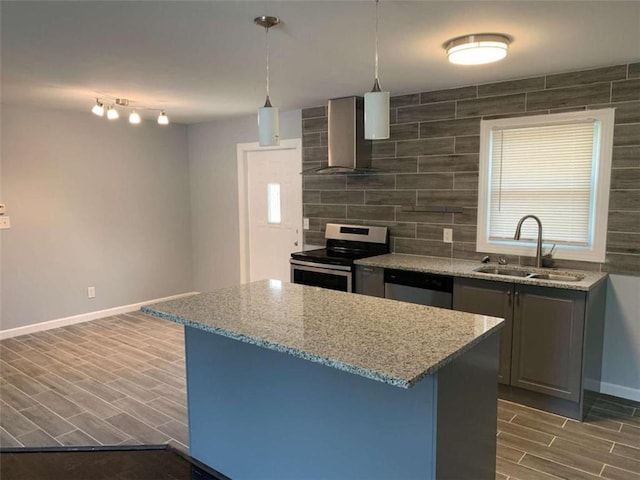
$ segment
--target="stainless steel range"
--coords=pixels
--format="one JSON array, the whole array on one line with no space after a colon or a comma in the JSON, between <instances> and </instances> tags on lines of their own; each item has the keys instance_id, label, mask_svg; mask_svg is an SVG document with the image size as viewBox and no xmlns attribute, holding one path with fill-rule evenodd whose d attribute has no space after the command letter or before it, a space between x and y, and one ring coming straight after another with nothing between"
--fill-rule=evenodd
<instances>
[{"instance_id":1,"label":"stainless steel range","mask_svg":"<svg viewBox=\"0 0 640 480\"><path fill-rule=\"evenodd\" d=\"M326 248L304 251L291 254L291 282L349 292L354 291L354 260L384 254L389 252L389 235L387 227L356 225L334 224L328 223L325 230Z\"/></svg>"}]
</instances>

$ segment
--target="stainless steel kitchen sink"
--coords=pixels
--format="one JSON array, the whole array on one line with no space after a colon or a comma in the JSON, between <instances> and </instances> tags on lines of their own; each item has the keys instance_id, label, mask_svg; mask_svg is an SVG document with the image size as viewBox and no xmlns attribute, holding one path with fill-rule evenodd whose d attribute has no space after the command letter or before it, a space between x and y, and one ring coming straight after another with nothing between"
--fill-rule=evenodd
<instances>
[{"instance_id":1,"label":"stainless steel kitchen sink","mask_svg":"<svg viewBox=\"0 0 640 480\"><path fill-rule=\"evenodd\" d=\"M557 273L531 273L527 278L542 280L567 281L569 282L580 281L584 279L584 275L575 274Z\"/></svg>"},{"instance_id":2,"label":"stainless steel kitchen sink","mask_svg":"<svg viewBox=\"0 0 640 480\"><path fill-rule=\"evenodd\" d=\"M520 270L512 268L498 267L493 267L485 266L476 269L477 272L482 273L520 277L527 277L531 272L524 270Z\"/></svg>"},{"instance_id":3,"label":"stainless steel kitchen sink","mask_svg":"<svg viewBox=\"0 0 640 480\"><path fill-rule=\"evenodd\" d=\"M475 269L476 272L508 276L519 277L527 279L575 282L585 279L584 275L579 274L556 272L542 272L527 270L512 268L488 266L483 266Z\"/></svg>"}]
</instances>

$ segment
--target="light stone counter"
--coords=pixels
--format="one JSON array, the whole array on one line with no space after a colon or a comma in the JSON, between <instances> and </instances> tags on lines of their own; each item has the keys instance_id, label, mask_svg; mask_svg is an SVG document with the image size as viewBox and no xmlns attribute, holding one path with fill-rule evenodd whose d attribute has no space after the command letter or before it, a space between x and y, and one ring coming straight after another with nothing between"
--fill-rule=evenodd
<instances>
[{"instance_id":1,"label":"light stone counter","mask_svg":"<svg viewBox=\"0 0 640 480\"><path fill-rule=\"evenodd\" d=\"M410 388L422 379L438 370L502 327L503 319L335 291L327 289L267 280L233 287L143 307L142 311L148 314L243 342L282 352L304 359L402 388ZM403 263L385 263L396 268ZM401 261L403 256L392 256Z\"/></svg>"},{"instance_id":2,"label":"light stone counter","mask_svg":"<svg viewBox=\"0 0 640 480\"><path fill-rule=\"evenodd\" d=\"M494 263L484 264L474 261L392 253L383 255L356 260L357 265L431 273L460 277L474 278L509 283L515 283L583 291L589 291L597 284L607 278L607 273L548 269L539 269L532 267L521 267L509 265L501 266ZM546 273L559 273L576 274L583 278L579 281L565 281L547 280L483 273L474 270L484 266L531 271Z\"/></svg>"}]
</instances>

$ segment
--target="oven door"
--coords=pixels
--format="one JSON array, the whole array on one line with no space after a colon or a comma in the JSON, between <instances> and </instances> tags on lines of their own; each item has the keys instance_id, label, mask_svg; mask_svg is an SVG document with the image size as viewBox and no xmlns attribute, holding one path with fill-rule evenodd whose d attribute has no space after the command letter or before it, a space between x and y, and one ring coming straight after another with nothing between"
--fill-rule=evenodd
<instances>
[{"instance_id":1,"label":"oven door","mask_svg":"<svg viewBox=\"0 0 640 480\"><path fill-rule=\"evenodd\" d=\"M347 292L352 292L353 286L352 270L350 266L328 265L291 259L291 283L315 286Z\"/></svg>"}]
</instances>

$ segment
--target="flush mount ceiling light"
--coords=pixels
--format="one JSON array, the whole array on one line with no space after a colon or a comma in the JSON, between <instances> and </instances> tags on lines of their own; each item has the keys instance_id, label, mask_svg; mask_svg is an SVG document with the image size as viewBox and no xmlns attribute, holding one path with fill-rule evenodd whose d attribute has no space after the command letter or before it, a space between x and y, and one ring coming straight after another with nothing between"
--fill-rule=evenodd
<instances>
[{"instance_id":1,"label":"flush mount ceiling light","mask_svg":"<svg viewBox=\"0 0 640 480\"><path fill-rule=\"evenodd\" d=\"M259 146L275 146L279 145L279 121L278 108L271 105L269 94L269 42L268 33L270 28L280 24L280 18L269 16L259 16L254 19L254 23L264 28L266 37L265 43L266 47L266 100L264 106L258 109L258 124Z\"/></svg>"},{"instance_id":2,"label":"flush mount ceiling light","mask_svg":"<svg viewBox=\"0 0 640 480\"><path fill-rule=\"evenodd\" d=\"M110 98L105 97L101 98L96 98L96 104L92 107L91 112L99 116L104 116L105 111L104 102L112 103L106 107L106 117L110 120L115 120L119 118L120 114L117 107L122 107L122 109L128 108L131 100L124 98ZM131 124L141 124L142 119L138 111L143 110L158 111L160 112L157 119L157 123L161 125L169 125L169 120L164 110L153 108L136 106L136 107L132 109L128 117Z\"/></svg>"},{"instance_id":3,"label":"flush mount ceiling light","mask_svg":"<svg viewBox=\"0 0 640 480\"><path fill-rule=\"evenodd\" d=\"M511 40L506 35L489 33L475 34L458 37L447 41L444 46L447 53L448 59L451 63L463 65L476 65L490 63L498 61L506 57Z\"/></svg>"},{"instance_id":4,"label":"flush mount ceiling light","mask_svg":"<svg viewBox=\"0 0 640 480\"><path fill-rule=\"evenodd\" d=\"M364 108L365 126L365 139L386 139L390 137L389 118L390 94L388 91L381 91L378 75L378 0L375 0L375 7L376 16L375 27L375 46L374 69L374 83L372 91L365 94L365 104Z\"/></svg>"}]
</instances>

